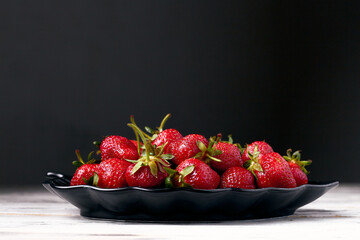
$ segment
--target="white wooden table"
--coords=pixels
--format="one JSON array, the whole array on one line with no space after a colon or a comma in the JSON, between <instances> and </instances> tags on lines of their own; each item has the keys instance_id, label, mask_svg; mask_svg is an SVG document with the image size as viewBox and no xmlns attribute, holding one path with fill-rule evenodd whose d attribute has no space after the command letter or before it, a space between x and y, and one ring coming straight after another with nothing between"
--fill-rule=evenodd
<instances>
[{"instance_id":1,"label":"white wooden table","mask_svg":"<svg viewBox=\"0 0 360 240\"><path fill-rule=\"evenodd\" d=\"M15 239L97 239L101 240L108 239L219 239L284 239L288 240L297 239L360 239L360 184L341 184L338 188L332 190L317 200L301 208L293 216L260 220L232 221L213 223L183 223L179 224L171 223L147 223L116 221L94 220L81 217L78 209L65 201L41 188L31 189L0 189L0 240Z\"/></svg>"}]
</instances>

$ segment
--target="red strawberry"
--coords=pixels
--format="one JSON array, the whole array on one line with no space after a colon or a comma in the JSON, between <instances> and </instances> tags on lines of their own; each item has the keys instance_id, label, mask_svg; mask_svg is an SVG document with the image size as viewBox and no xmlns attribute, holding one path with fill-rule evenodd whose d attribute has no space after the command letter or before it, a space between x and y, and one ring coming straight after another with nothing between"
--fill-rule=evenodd
<instances>
[{"instance_id":1,"label":"red strawberry","mask_svg":"<svg viewBox=\"0 0 360 240\"><path fill-rule=\"evenodd\" d=\"M80 154L79 150L76 150L75 152L78 159L78 161L74 161L73 164L74 165L78 167L76 171L71 180L70 186L79 185L85 185L89 183L90 179L94 176L95 172L98 168L99 164L95 164L96 159L91 159L92 154L91 152L88 156L88 161L89 162L85 163Z\"/></svg>"},{"instance_id":2,"label":"red strawberry","mask_svg":"<svg viewBox=\"0 0 360 240\"><path fill-rule=\"evenodd\" d=\"M180 132L175 129L169 129L163 130L164 126L167 121L171 116L171 114L167 114L162 121L159 127L157 127L157 130L154 130L149 127L145 127L146 131L153 135L152 136L146 135L148 134L143 133L146 137L152 140L152 144L157 146L158 147L163 145L166 144L163 151L166 154L170 153L169 146L174 142L183 138L183 137L180 133ZM136 125L133 117L131 117L131 122L135 125Z\"/></svg>"},{"instance_id":3,"label":"red strawberry","mask_svg":"<svg viewBox=\"0 0 360 240\"><path fill-rule=\"evenodd\" d=\"M250 159L248 152L249 152L252 154L253 154L255 147L256 146L257 146L257 150L259 153L259 157L263 154L265 154L273 152L273 150L271 146L267 143L264 141L256 141L248 145L247 146L244 151L242 157L242 159L244 163Z\"/></svg>"},{"instance_id":4,"label":"red strawberry","mask_svg":"<svg viewBox=\"0 0 360 240\"><path fill-rule=\"evenodd\" d=\"M152 142L153 145L160 146L164 144L166 144L165 148L164 146L164 151L163 151L165 154L170 153L170 146L172 143L177 141L183 138L183 136L175 129L168 129L161 131L157 136Z\"/></svg>"},{"instance_id":5,"label":"red strawberry","mask_svg":"<svg viewBox=\"0 0 360 240\"><path fill-rule=\"evenodd\" d=\"M297 187L308 183L308 179L306 174L302 171L299 165L293 162L288 162L290 169L295 179Z\"/></svg>"},{"instance_id":6,"label":"red strawberry","mask_svg":"<svg viewBox=\"0 0 360 240\"><path fill-rule=\"evenodd\" d=\"M220 188L234 188L251 189L255 189L255 182L254 177L251 172L242 167L241 167L235 166L237 167L231 167L229 168L222 174L221 179Z\"/></svg>"},{"instance_id":7,"label":"red strawberry","mask_svg":"<svg viewBox=\"0 0 360 240\"><path fill-rule=\"evenodd\" d=\"M203 136L198 134L190 134L172 144L170 149L171 153L174 157L171 161L178 165L186 159L194 157L197 153L201 152L201 151L198 146L197 142L201 142L207 147L209 143L207 139Z\"/></svg>"},{"instance_id":8,"label":"red strawberry","mask_svg":"<svg viewBox=\"0 0 360 240\"><path fill-rule=\"evenodd\" d=\"M126 187L127 185L125 177L125 173L127 169L131 164L131 163L123 159L111 158L112 159L103 160L99 165L97 172L99 179L97 185L98 187L105 188L117 188Z\"/></svg>"},{"instance_id":9,"label":"red strawberry","mask_svg":"<svg viewBox=\"0 0 360 240\"><path fill-rule=\"evenodd\" d=\"M100 148L102 160L106 160L111 158L126 159L135 160L139 158L139 155L136 147L131 141L124 137L120 136L113 135L105 138L101 143Z\"/></svg>"},{"instance_id":10,"label":"red strawberry","mask_svg":"<svg viewBox=\"0 0 360 240\"><path fill-rule=\"evenodd\" d=\"M94 176L94 174L98 168L98 165L100 164L84 164L77 169L71 180L70 186L79 185L87 185L87 180L88 182L90 178ZM86 181L83 180L85 179Z\"/></svg>"},{"instance_id":11,"label":"red strawberry","mask_svg":"<svg viewBox=\"0 0 360 240\"><path fill-rule=\"evenodd\" d=\"M134 129L134 131L142 140L144 144L144 151L139 159L135 161L131 161L135 164L130 165L126 172L126 180L129 186L145 187L156 187L160 185L169 174L164 170L164 167L168 167L171 165L167 160L172 158L172 155L167 154L163 154L164 146L156 147L152 145L150 140L145 137L143 133L135 124L131 123L127 125Z\"/></svg>"},{"instance_id":12,"label":"red strawberry","mask_svg":"<svg viewBox=\"0 0 360 240\"><path fill-rule=\"evenodd\" d=\"M172 181L173 185L177 187L184 187L189 186L193 188L200 189L213 189L217 188L220 182L220 176L204 162L199 159L191 158L183 161L178 165L176 169L177 173Z\"/></svg>"},{"instance_id":13,"label":"red strawberry","mask_svg":"<svg viewBox=\"0 0 360 240\"><path fill-rule=\"evenodd\" d=\"M255 148L254 151L254 155L250 158L253 158L245 165L249 165L248 170L252 172L256 179L257 186L260 188L274 187L287 188L291 188L296 187L296 182L291 171L289 166L284 158L279 154L275 152L260 155Z\"/></svg>"},{"instance_id":14,"label":"red strawberry","mask_svg":"<svg viewBox=\"0 0 360 240\"><path fill-rule=\"evenodd\" d=\"M306 166L311 164L312 162L311 160L303 161L301 161L301 156L300 151L297 151L292 154L291 155L292 150L288 148L287 152L287 156L284 156L284 159L287 160L292 173L296 181L297 186L300 186L308 183L308 178L307 176L308 172L305 167Z\"/></svg>"},{"instance_id":15,"label":"red strawberry","mask_svg":"<svg viewBox=\"0 0 360 240\"><path fill-rule=\"evenodd\" d=\"M240 149L235 145L227 142L219 142L214 144L214 149L219 150L223 153L214 156L222 162L216 161L211 161L210 163L212 168L217 171L222 172L226 170L231 167L239 166L243 166L243 161L242 161Z\"/></svg>"},{"instance_id":16,"label":"red strawberry","mask_svg":"<svg viewBox=\"0 0 360 240\"><path fill-rule=\"evenodd\" d=\"M136 165L137 164L133 164L128 167L128 168L125 175L127 184L132 187L140 187L147 188L160 186L168 175L168 173L164 172L158 171L156 176L153 175L151 170L149 166L142 166L134 172L133 171L133 170Z\"/></svg>"}]
</instances>

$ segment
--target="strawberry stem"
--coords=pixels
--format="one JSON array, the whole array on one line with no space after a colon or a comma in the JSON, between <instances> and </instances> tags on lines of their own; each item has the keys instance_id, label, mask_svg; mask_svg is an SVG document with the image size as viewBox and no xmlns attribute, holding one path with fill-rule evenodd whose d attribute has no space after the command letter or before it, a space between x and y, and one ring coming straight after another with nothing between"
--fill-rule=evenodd
<instances>
[{"instance_id":1,"label":"strawberry stem","mask_svg":"<svg viewBox=\"0 0 360 240\"><path fill-rule=\"evenodd\" d=\"M133 129L133 130L135 134L137 143L137 148L138 154L140 157L141 153L140 146L140 141L138 133ZM132 116L131 114L130 119L131 123L135 125L136 125L134 118L133 114Z\"/></svg>"},{"instance_id":2,"label":"strawberry stem","mask_svg":"<svg viewBox=\"0 0 360 240\"><path fill-rule=\"evenodd\" d=\"M141 139L144 144L146 144L147 139L145 138L144 133L139 129L140 128L136 126L138 125L131 123L126 124L134 130L134 132L135 132L139 134Z\"/></svg>"},{"instance_id":3,"label":"strawberry stem","mask_svg":"<svg viewBox=\"0 0 360 240\"><path fill-rule=\"evenodd\" d=\"M221 162L221 160L212 156L208 155L207 156L207 157L214 161L219 162Z\"/></svg>"},{"instance_id":4,"label":"strawberry stem","mask_svg":"<svg viewBox=\"0 0 360 240\"><path fill-rule=\"evenodd\" d=\"M142 131L142 133L146 138L151 139L152 139L151 136L147 135L146 133L139 129L141 128L137 127L137 123L136 125L133 115L131 115L130 119L132 124L136 126L141 133Z\"/></svg>"},{"instance_id":5,"label":"strawberry stem","mask_svg":"<svg viewBox=\"0 0 360 240\"><path fill-rule=\"evenodd\" d=\"M150 152L152 152L153 148L152 150L152 146L150 140L146 140L145 144L144 142L145 148L146 158L149 163L150 161Z\"/></svg>"},{"instance_id":6,"label":"strawberry stem","mask_svg":"<svg viewBox=\"0 0 360 240\"><path fill-rule=\"evenodd\" d=\"M80 153L79 149L77 149L76 148L75 153L80 163L81 162L84 166L85 163Z\"/></svg>"},{"instance_id":7,"label":"strawberry stem","mask_svg":"<svg viewBox=\"0 0 360 240\"><path fill-rule=\"evenodd\" d=\"M163 131L164 126L167 121L171 116L170 112L169 114L166 115L162 121L159 128L158 127L159 132Z\"/></svg>"},{"instance_id":8,"label":"strawberry stem","mask_svg":"<svg viewBox=\"0 0 360 240\"><path fill-rule=\"evenodd\" d=\"M228 142L231 144L233 144L233 139L231 134L229 134L228 137Z\"/></svg>"}]
</instances>

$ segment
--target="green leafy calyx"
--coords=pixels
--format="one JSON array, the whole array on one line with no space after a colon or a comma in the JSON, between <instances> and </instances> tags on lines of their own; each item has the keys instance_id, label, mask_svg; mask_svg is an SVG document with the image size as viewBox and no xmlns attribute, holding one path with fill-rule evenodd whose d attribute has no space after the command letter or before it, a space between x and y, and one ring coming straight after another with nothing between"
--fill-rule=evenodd
<instances>
[{"instance_id":1,"label":"green leafy calyx","mask_svg":"<svg viewBox=\"0 0 360 240\"><path fill-rule=\"evenodd\" d=\"M312 160L304 160L306 161L301 160L301 157L300 150L298 150L293 153L292 154L292 149L288 149L286 153L288 154L285 156L283 156L284 159L289 162L292 162L298 165L302 171L306 174L309 174L309 171L304 167L310 165L312 162Z\"/></svg>"},{"instance_id":2,"label":"green leafy calyx","mask_svg":"<svg viewBox=\"0 0 360 240\"><path fill-rule=\"evenodd\" d=\"M144 132L136 125L133 120L133 123L129 123L128 126L132 128L139 139L141 139L143 143L143 149L142 153L139 159L131 162L136 163L134 167L131 172L132 175L139 170L143 166L149 166L151 173L154 177L157 177L158 171L165 172L164 167L170 167L168 160L171 160L174 156L170 154L163 154L163 151L166 144L159 146L152 145L152 140L145 136ZM138 141L138 146L140 145Z\"/></svg>"}]
</instances>

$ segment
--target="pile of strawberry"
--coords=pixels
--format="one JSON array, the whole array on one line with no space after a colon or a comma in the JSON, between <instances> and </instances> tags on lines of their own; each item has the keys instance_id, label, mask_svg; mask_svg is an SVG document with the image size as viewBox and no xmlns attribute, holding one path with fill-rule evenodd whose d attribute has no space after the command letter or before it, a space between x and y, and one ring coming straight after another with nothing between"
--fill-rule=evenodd
<instances>
[{"instance_id":1,"label":"pile of strawberry","mask_svg":"<svg viewBox=\"0 0 360 240\"><path fill-rule=\"evenodd\" d=\"M147 134L136 125L133 116L129 125L135 132L136 140L130 140L124 137L115 135L105 137L101 142L93 142L98 148L97 154L101 154L101 160L92 159L92 152L88 156L88 162L84 162L77 149L76 154L79 160L72 163L78 167L71 181L71 185L91 185L103 188L140 187L146 188L163 187L171 188L188 187L199 189L234 188L250 189L271 187L292 188L308 183L307 172L305 166L310 164L312 160L300 161L300 151L293 152L289 149L286 156L282 156L278 153L273 151L272 147L264 141L256 141L243 148L238 144L234 144L230 135L228 141L221 140L221 134L208 139L198 134L191 134L184 137L175 129L163 129L165 123L171 115L169 113L163 120L157 130L146 127Z\"/></svg>"}]
</instances>

